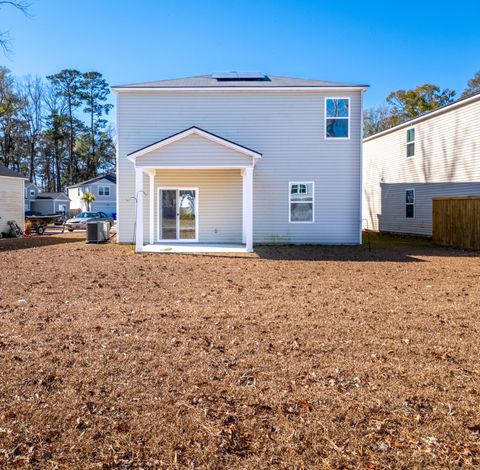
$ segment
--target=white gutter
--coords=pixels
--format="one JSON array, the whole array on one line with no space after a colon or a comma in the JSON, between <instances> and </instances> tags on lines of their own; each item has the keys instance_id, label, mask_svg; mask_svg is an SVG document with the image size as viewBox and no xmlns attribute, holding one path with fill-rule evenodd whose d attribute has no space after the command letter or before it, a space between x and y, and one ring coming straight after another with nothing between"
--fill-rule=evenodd
<instances>
[{"instance_id":1,"label":"white gutter","mask_svg":"<svg viewBox=\"0 0 480 470\"><path fill-rule=\"evenodd\" d=\"M302 87L285 86L273 87L230 87L224 86L226 87L112 87L112 91L115 93L130 92L152 92L156 91L163 92L187 92L198 91L207 92L230 91L242 91L265 92L302 91L315 91L319 92L326 91L364 91L368 90L368 86L350 87L312 87L308 86Z\"/></svg>"},{"instance_id":2,"label":"white gutter","mask_svg":"<svg viewBox=\"0 0 480 470\"><path fill-rule=\"evenodd\" d=\"M29 178L20 176L12 176L0 175L0 178L7 178L18 179L27 180L28 182Z\"/></svg>"},{"instance_id":3,"label":"white gutter","mask_svg":"<svg viewBox=\"0 0 480 470\"><path fill-rule=\"evenodd\" d=\"M472 103L480 99L480 93L467 98L460 100L442 107L423 115L378 133L368 137L363 140L363 142L367 142L374 139L403 128L409 127L419 122L426 120L430 118L450 111Z\"/></svg>"}]
</instances>

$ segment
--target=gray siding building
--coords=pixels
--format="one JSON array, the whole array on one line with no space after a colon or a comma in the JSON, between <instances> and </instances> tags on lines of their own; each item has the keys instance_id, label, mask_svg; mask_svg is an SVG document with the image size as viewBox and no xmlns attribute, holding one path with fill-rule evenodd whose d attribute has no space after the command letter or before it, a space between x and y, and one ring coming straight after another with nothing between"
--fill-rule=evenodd
<instances>
[{"instance_id":1,"label":"gray siding building","mask_svg":"<svg viewBox=\"0 0 480 470\"><path fill-rule=\"evenodd\" d=\"M30 210L38 212L43 215L64 214L68 216L70 208L70 201L66 194L62 192L39 192L36 199L30 202Z\"/></svg>"},{"instance_id":2,"label":"gray siding building","mask_svg":"<svg viewBox=\"0 0 480 470\"><path fill-rule=\"evenodd\" d=\"M469 98L458 101L420 117L365 139L364 143L363 158L364 170L363 209L364 227L378 231L412 234L432 236L432 198L446 196L480 195L480 93Z\"/></svg>"},{"instance_id":3,"label":"gray siding building","mask_svg":"<svg viewBox=\"0 0 480 470\"><path fill-rule=\"evenodd\" d=\"M8 221L14 220L22 229L24 229L24 194L26 177L8 168L0 163L0 239L1 237L1 232L9 232Z\"/></svg>"},{"instance_id":4,"label":"gray siding building","mask_svg":"<svg viewBox=\"0 0 480 470\"><path fill-rule=\"evenodd\" d=\"M90 205L90 211L101 211L109 215L115 214L117 211L116 196L116 175L106 174L72 185L68 187L68 195L71 201L70 209L78 211L86 211L87 209L86 205L81 199L84 194L89 192L95 196L95 200Z\"/></svg>"},{"instance_id":5,"label":"gray siding building","mask_svg":"<svg viewBox=\"0 0 480 470\"><path fill-rule=\"evenodd\" d=\"M147 251L151 245L188 242L194 243L241 244L250 252L254 243L296 243L361 244L361 179L362 95L367 86L259 75L226 74L195 77L114 87L117 97L117 122L118 136L117 163L118 239L120 243L132 243L135 238L137 251Z\"/></svg>"}]
</instances>

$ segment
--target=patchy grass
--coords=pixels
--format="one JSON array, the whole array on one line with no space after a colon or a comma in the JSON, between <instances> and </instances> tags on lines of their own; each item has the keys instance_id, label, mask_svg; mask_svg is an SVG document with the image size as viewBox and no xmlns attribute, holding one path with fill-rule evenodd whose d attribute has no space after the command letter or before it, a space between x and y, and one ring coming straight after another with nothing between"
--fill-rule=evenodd
<instances>
[{"instance_id":1,"label":"patchy grass","mask_svg":"<svg viewBox=\"0 0 480 470\"><path fill-rule=\"evenodd\" d=\"M405 245L412 247L427 247L434 246L431 239L432 238L409 235L381 234L381 233L370 231L364 231L362 236L364 245L370 241L371 245L382 247Z\"/></svg>"},{"instance_id":2,"label":"patchy grass","mask_svg":"<svg viewBox=\"0 0 480 470\"><path fill-rule=\"evenodd\" d=\"M41 240L0 240L0 467L69 468L474 468L480 466L479 361L480 262L478 254L431 246L429 241L376 236L370 253L366 247L261 247L255 257L167 255L131 255L130 247L86 245L75 234Z\"/></svg>"}]
</instances>

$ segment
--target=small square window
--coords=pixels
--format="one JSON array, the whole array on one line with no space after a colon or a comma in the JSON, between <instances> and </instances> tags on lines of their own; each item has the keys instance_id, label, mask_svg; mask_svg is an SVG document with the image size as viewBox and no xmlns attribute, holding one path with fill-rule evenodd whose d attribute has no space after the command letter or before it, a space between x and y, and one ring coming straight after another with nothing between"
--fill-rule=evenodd
<instances>
[{"instance_id":1,"label":"small square window","mask_svg":"<svg viewBox=\"0 0 480 470\"><path fill-rule=\"evenodd\" d=\"M106 186L104 187L100 186L98 192L100 197L101 196L109 196L110 194L110 187Z\"/></svg>"},{"instance_id":2,"label":"small square window","mask_svg":"<svg viewBox=\"0 0 480 470\"><path fill-rule=\"evenodd\" d=\"M314 185L312 181L307 183L290 183L289 206L289 219L290 223L311 223L314 219Z\"/></svg>"}]
</instances>

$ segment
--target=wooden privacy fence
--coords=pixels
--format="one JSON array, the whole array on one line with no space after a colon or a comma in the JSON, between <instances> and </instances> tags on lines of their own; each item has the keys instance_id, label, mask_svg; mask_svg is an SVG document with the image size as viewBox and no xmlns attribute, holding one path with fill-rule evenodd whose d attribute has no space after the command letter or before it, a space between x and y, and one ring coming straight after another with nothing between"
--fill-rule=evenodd
<instances>
[{"instance_id":1,"label":"wooden privacy fence","mask_svg":"<svg viewBox=\"0 0 480 470\"><path fill-rule=\"evenodd\" d=\"M434 243L441 245L470 249L480 249L480 196L462 196L457 197L439 197L433 198L432 213L432 236Z\"/></svg>"}]
</instances>

